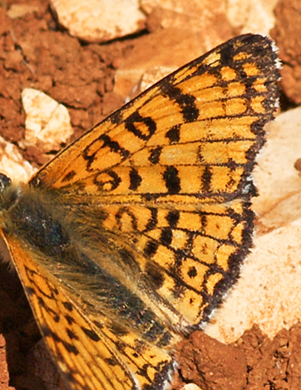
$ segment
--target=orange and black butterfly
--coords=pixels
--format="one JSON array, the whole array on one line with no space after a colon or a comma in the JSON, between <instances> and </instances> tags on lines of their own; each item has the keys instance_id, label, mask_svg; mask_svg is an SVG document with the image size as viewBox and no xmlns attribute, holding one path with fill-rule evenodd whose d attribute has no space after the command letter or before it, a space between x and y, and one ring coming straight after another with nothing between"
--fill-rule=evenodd
<instances>
[{"instance_id":1,"label":"orange and black butterfly","mask_svg":"<svg viewBox=\"0 0 301 390\"><path fill-rule=\"evenodd\" d=\"M254 215L250 208L251 197L256 193L251 177L256 154L265 141L264 125L273 118L277 103L278 60L271 41L265 36L247 34L230 40L168 76L106 119L64 150L35 174L28 184L15 184L3 174L0 178L1 234L7 246L41 332L51 353L70 389L104 390L165 389L174 369L173 347L180 337L199 327L221 300L222 295L237 279L241 262L251 247Z\"/></svg>"}]
</instances>

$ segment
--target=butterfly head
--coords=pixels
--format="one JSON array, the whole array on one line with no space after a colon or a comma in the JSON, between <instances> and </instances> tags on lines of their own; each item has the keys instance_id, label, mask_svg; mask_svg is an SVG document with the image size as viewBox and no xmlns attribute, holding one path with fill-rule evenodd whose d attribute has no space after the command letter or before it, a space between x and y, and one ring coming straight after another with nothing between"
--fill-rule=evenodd
<instances>
[{"instance_id":1,"label":"butterfly head","mask_svg":"<svg viewBox=\"0 0 301 390\"><path fill-rule=\"evenodd\" d=\"M9 177L2 173L0 173L0 218L2 213L2 220L3 218L3 213L5 210L9 210L16 202L19 196L20 191L20 187L16 186L13 185L11 180Z\"/></svg>"},{"instance_id":2,"label":"butterfly head","mask_svg":"<svg viewBox=\"0 0 301 390\"><path fill-rule=\"evenodd\" d=\"M0 193L2 193L7 187L11 185L11 179L9 177L2 173L0 173Z\"/></svg>"}]
</instances>

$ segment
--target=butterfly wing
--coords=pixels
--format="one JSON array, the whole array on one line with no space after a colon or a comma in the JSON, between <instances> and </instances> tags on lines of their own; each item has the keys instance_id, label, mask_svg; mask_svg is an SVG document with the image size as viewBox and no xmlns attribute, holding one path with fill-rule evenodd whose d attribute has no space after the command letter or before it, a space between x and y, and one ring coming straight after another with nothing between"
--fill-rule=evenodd
<instances>
[{"instance_id":1,"label":"butterfly wing","mask_svg":"<svg viewBox=\"0 0 301 390\"><path fill-rule=\"evenodd\" d=\"M75 190L77 184L80 194L94 194L92 196L146 194L166 195L171 193L192 194L198 193L201 197L218 195L234 197L241 193L254 164L254 157L264 141L263 125L271 119L276 106L277 94L276 82L279 77L277 66L277 56L269 39L260 35L249 34L234 38L185 66L159 82L85 134L58 155L33 177L31 184L43 187ZM171 167L176 168L177 174L173 173ZM151 184L156 181L156 187ZM117 179L122 175L122 180Z\"/></svg>"},{"instance_id":2,"label":"butterfly wing","mask_svg":"<svg viewBox=\"0 0 301 390\"><path fill-rule=\"evenodd\" d=\"M144 302L152 291L157 310L162 314L167 307L171 308L167 325L179 330L197 324L208 315L220 300L223 292L231 286L238 276L239 264L250 249L254 217L250 207L250 199L256 192L250 177L256 154L264 142L264 124L272 119L277 103L277 56L268 37L250 34L232 39L167 77L108 118L66 149L40 171L31 181L32 186L57 192L61 202L75 211L80 207L87 224L92 224L94 217L89 220L89 212L94 208L93 216L97 214L97 207L101 208L102 217L97 222L100 229L115 235L121 249L128 243L143 280L139 279L144 286L145 295L136 281L138 276L132 275L133 289L143 295Z\"/></svg>"},{"instance_id":3,"label":"butterfly wing","mask_svg":"<svg viewBox=\"0 0 301 390\"><path fill-rule=\"evenodd\" d=\"M158 389L163 387L173 371L174 364L170 355L154 345L144 343L139 345L143 353L143 357L137 355L136 335L129 332L125 336L118 339L108 328L96 326L92 321L78 306L75 300L70 299L70 295L58 282L53 280L49 274L45 275L45 270L40 266L41 260L37 260L33 252L28 252L20 243L19 239L12 236L8 238L1 233L2 237L7 244L14 263L40 329L46 343L63 374L70 389L81 390L85 389L94 390L129 390L146 388L151 389Z\"/></svg>"},{"instance_id":4,"label":"butterfly wing","mask_svg":"<svg viewBox=\"0 0 301 390\"><path fill-rule=\"evenodd\" d=\"M268 38L257 35L246 35L232 39L172 74L109 117L62 152L33 177L27 190L43 195L43 208L49 200L54 219L67 235L75 250L67 257L59 247L61 259L35 258L37 251L30 251L30 244L43 253L40 242L23 231L27 241L21 245L16 236L5 236L16 266L47 344L67 377L72 377L70 384L73 389L94 388L118 389L149 388L150 382L162 389L172 366L170 346L177 340L173 333L185 332L205 319L220 300L222 293L237 279L239 264L250 248L254 217L248 206L255 190L250 178L256 154L264 142L264 124L272 119L277 103L276 82L278 78L276 55ZM68 306L71 310L74 321L69 319ZM52 236L48 243L50 253Z\"/></svg>"}]
</instances>

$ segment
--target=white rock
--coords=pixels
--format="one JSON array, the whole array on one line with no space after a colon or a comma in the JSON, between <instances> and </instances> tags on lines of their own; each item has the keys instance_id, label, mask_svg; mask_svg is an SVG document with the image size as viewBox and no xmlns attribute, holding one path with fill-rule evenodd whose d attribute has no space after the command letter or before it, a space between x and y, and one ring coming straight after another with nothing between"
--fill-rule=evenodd
<instances>
[{"instance_id":1,"label":"white rock","mask_svg":"<svg viewBox=\"0 0 301 390\"><path fill-rule=\"evenodd\" d=\"M279 207L280 203L283 202L301 191L301 178L300 173L294 167L295 161L301 157L301 107L288 111L278 116L276 120L268 125L267 129L268 133L267 143L260 154L258 160L258 165L255 170L254 175L255 182L259 190L259 197L253 199L254 210L259 214L261 224L263 223L263 219L267 214L272 212L274 208ZM295 218L301 217L300 212Z\"/></svg>"},{"instance_id":2,"label":"white rock","mask_svg":"<svg viewBox=\"0 0 301 390\"><path fill-rule=\"evenodd\" d=\"M227 12L226 12L228 19L233 27L241 29L240 32L241 34L246 33L257 33L268 34L273 27L275 23L274 9L278 1L279 0L248 0L244 1L236 0L228 0L227 3Z\"/></svg>"},{"instance_id":3,"label":"white rock","mask_svg":"<svg viewBox=\"0 0 301 390\"><path fill-rule=\"evenodd\" d=\"M53 99L44 93L35 89L27 88L22 91L22 101L26 115L25 128L25 139L21 146L24 147L33 145L38 147L41 153L46 153L54 150L56 151L61 149L61 145L67 142L73 133L73 132L68 111L63 105L59 104Z\"/></svg>"},{"instance_id":4,"label":"white rock","mask_svg":"<svg viewBox=\"0 0 301 390\"><path fill-rule=\"evenodd\" d=\"M64 27L68 29L71 35L76 36L86 41L101 42L121 37L138 32L144 28L145 16L139 8L139 0L114 0L114 2L107 0L91 0L87 1L73 0L51 0L51 4L58 16L59 21Z\"/></svg>"},{"instance_id":5,"label":"white rock","mask_svg":"<svg viewBox=\"0 0 301 390\"><path fill-rule=\"evenodd\" d=\"M28 14L33 13L40 10L38 5L22 4L12 4L8 11L7 12L7 16L12 19L15 19L23 17Z\"/></svg>"},{"instance_id":6,"label":"white rock","mask_svg":"<svg viewBox=\"0 0 301 390\"><path fill-rule=\"evenodd\" d=\"M190 383L185 385L179 390L204 390L200 388L200 387L193 383Z\"/></svg>"},{"instance_id":7,"label":"white rock","mask_svg":"<svg viewBox=\"0 0 301 390\"><path fill-rule=\"evenodd\" d=\"M18 148L14 145L6 141L0 136L0 172L5 174L10 177L13 181L18 182L27 182L34 173L35 173L36 169L27 161L23 158Z\"/></svg>"}]
</instances>

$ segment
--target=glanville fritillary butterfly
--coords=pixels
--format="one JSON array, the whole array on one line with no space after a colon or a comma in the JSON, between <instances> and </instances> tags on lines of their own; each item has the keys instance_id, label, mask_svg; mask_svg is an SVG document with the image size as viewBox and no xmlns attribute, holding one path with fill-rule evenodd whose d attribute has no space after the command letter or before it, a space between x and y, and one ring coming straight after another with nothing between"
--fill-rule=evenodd
<instances>
[{"instance_id":1,"label":"glanville fritillary butterfly","mask_svg":"<svg viewBox=\"0 0 301 390\"><path fill-rule=\"evenodd\" d=\"M251 177L256 154L264 142L264 125L273 118L277 105L278 60L271 41L266 36L247 34L230 40L168 76L89 131L59 154L35 174L28 184L15 184L5 175L0 175L0 218L1 234L18 274L45 342L70 389L103 390L166 389L175 368L173 349L179 339L201 325L221 300L222 295L237 279L241 262L251 247L254 215L250 208L251 197L256 193Z\"/></svg>"}]
</instances>

